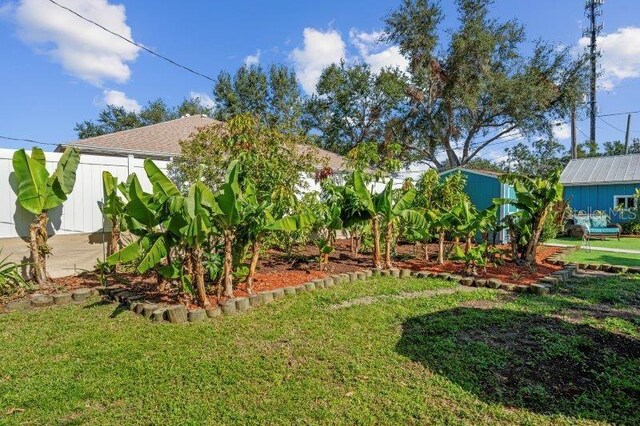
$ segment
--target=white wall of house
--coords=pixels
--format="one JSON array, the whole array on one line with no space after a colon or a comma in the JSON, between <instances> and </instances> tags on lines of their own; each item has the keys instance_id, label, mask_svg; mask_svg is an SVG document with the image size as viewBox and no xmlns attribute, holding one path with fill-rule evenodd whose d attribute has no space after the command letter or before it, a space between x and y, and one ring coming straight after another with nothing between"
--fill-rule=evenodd
<instances>
[{"instance_id":1,"label":"white wall of house","mask_svg":"<svg viewBox=\"0 0 640 426\"><path fill-rule=\"evenodd\" d=\"M98 232L102 230L103 218L99 206L102 201L103 194L102 187L102 171L108 171L123 182L129 174L135 172L140 180L144 190L151 191L151 185L147 178L143 168L143 159L132 157L117 157L82 154L77 173L76 183L73 191L64 205L49 212L50 221L49 234L73 234ZM17 204L15 191L16 185L12 175L13 170L12 159L15 150L9 149L0 149L0 238L28 236L28 227L34 217ZM46 152L47 169L53 172L62 153ZM156 163L163 171L167 169L168 161L156 161Z\"/></svg>"}]
</instances>

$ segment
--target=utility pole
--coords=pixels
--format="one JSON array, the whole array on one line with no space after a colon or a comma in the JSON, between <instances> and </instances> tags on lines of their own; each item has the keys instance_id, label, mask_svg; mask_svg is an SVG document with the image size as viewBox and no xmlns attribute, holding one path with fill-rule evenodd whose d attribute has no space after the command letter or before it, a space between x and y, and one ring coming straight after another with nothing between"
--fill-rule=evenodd
<instances>
[{"instance_id":1,"label":"utility pole","mask_svg":"<svg viewBox=\"0 0 640 426\"><path fill-rule=\"evenodd\" d=\"M597 84L597 58L599 55L597 48L597 37L602 29L602 24L597 24L597 17L602 14L601 8L605 0L586 0L585 8L587 17L591 25L585 30L583 35L590 38L589 50L590 62L590 97L589 101L590 109L590 140L596 142L596 128L597 106L596 98Z\"/></svg>"},{"instance_id":2,"label":"utility pole","mask_svg":"<svg viewBox=\"0 0 640 426\"><path fill-rule=\"evenodd\" d=\"M571 158L573 159L577 159L578 155L577 149L577 145L576 122L576 109L574 106L571 110Z\"/></svg>"},{"instance_id":3,"label":"utility pole","mask_svg":"<svg viewBox=\"0 0 640 426\"><path fill-rule=\"evenodd\" d=\"M629 152L629 142L630 132L631 118L631 114L628 114L627 121L627 123L625 135L625 144L624 146L625 152L623 153L628 154Z\"/></svg>"}]
</instances>

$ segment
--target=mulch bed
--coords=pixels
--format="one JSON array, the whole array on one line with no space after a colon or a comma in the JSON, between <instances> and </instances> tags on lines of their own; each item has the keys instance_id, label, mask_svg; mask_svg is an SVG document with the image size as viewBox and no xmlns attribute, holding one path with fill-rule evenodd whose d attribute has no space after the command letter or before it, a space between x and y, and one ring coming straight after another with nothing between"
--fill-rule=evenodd
<instances>
[{"instance_id":1,"label":"mulch bed","mask_svg":"<svg viewBox=\"0 0 640 426\"><path fill-rule=\"evenodd\" d=\"M325 271L317 271L317 249L312 245L301 247L290 258L280 251L271 250L262 257L254 282L254 291L259 292L297 285L313 280L336 274L351 272L371 268L371 254L361 254L357 257L352 256L349 249L349 241L345 239L337 241ZM479 275L483 278L498 278L504 282L518 284L532 284L562 267L545 263L546 258L562 250L560 248L541 246L539 250L536 269L532 270L518 265L510 261L506 261L501 265L487 267L485 272L479 269ZM181 302L190 307L195 307L193 300L187 299L175 288L159 293L156 275L152 273L141 275L120 272L106 277L106 285L122 284L132 291L143 295L150 301L165 303ZM445 272L460 274L463 269L463 264L456 262L450 262L440 265L432 258L428 263L421 258L422 250L416 251L414 246L409 244L398 244L396 255L398 259L395 263L396 267L422 271ZM39 289L38 293L53 293L65 289L71 290L82 287L92 287L101 285L99 274L93 272L86 272L78 275L54 279L51 288ZM235 297L244 297L248 295L245 283L239 283L234 292ZM437 244L429 244L429 251L433 257L437 252ZM222 302L226 299L211 296L210 301L214 304Z\"/></svg>"}]
</instances>

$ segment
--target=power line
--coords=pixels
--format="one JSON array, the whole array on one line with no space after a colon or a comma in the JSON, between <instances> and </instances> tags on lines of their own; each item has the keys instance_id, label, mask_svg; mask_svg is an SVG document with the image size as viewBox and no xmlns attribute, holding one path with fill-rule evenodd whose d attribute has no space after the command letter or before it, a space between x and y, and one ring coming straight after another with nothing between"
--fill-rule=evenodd
<instances>
[{"instance_id":1,"label":"power line","mask_svg":"<svg viewBox=\"0 0 640 426\"><path fill-rule=\"evenodd\" d=\"M48 0L53 4L71 13L85 21L90 23L115 36L153 55L170 63L191 73L204 78L212 82L216 81L215 79L205 74L199 72L187 66L181 64L148 48L143 45L109 29L102 25L82 15L76 11L53 0Z\"/></svg>"},{"instance_id":2,"label":"power line","mask_svg":"<svg viewBox=\"0 0 640 426\"><path fill-rule=\"evenodd\" d=\"M32 139L26 138L19 138L0 135L0 139L22 142L27 142L39 145L60 146L58 145L60 144L43 142Z\"/></svg>"},{"instance_id":3,"label":"power line","mask_svg":"<svg viewBox=\"0 0 640 426\"><path fill-rule=\"evenodd\" d=\"M625 131L613 125L599 116L598 119L599 119L610 127L614 129L623 133L625 133Z\"/></svg>"},{"instance_id":4,"label":"power line","mask_svg":"<svg viewBox=\"0 0 640 426\"><path fill-rule=\"evenodd\" d=\"M602 114L598 115L598 117L618 116L621 115L635 114L640 113L640 109L635 111L620 112L616 113Z\"/></svg>"}]
</instances>

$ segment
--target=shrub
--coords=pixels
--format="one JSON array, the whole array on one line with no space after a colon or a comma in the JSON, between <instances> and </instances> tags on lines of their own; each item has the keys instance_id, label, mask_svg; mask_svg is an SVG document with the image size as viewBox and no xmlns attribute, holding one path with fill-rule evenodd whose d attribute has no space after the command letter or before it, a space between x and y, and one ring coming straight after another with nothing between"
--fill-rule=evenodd
<instances>
[{"instance_id":1,"label":"shrub","mask_svg":"<svg viewBox=\"0 0 640 426\"><path fill-rule=\"evenodd\" d=\"M22 276L20 272L20 267L23 265L9 261L8 256L0 259L0 297L12 296L16 293L30 289L29 285ZM2 252L0 248L0 256Z\"/></svg>"},{"instance_id":2,"label":"shrub","mask_svg":"<svg viewBox=\"0 0 640 426\"><path fill-rule=\"evenodd\" d=\"M638 222L631 221L627 222L621 223L622 229L622 233L628 235L640 235L640 223Z\"/></svg>"},{"instance_id":3,"label":"shrub","mask_svg":"<svg viewBox=\"0 0 640 426\"><path fill-rule=\"evenodd\" d=\"M554 239L558 235L561 230L561 224L557 223L556 217L555 213L548 215L545 221L540 237L540 242L545 242L549 240Z\"/></svg>"}]
</instances>

